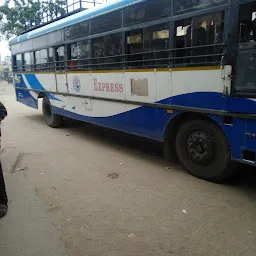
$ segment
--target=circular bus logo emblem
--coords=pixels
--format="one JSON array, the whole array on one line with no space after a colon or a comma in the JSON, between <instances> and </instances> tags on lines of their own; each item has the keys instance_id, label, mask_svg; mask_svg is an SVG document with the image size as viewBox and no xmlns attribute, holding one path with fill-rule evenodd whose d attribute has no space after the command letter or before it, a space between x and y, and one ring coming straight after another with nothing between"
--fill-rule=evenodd
<instances>
[{"instance_id":1,"label":"circular bus logo emblem","mask_svg":"<svg viewBox=\"0 0 256 256\"><path fill-rule=\"evenodd\" d=\"M76 92L80 92L81 84L80 83L80 79L76 76L74 76L73 79L73 87Z\"/></svg>"}]
</instances>

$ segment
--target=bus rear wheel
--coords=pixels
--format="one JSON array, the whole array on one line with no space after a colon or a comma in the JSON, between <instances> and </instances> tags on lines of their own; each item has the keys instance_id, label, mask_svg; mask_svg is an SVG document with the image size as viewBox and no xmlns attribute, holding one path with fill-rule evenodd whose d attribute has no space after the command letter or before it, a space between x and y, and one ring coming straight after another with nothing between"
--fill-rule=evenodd
<instances>
[{"instance_id":1,"label":"bus rear wheel","mask_svg":"<svg viewBox=\"0 0 256 256\"><path fill-rule=\"evenodd\" d=\"M208 181L217 182L222 180L226 178L230 175L232 171L231 164L231 153L229 145L225 135L216 124L203 120L192 120L194 121L187 122L182 125L179 130L176 137L176 151L179 159L182 165L187 169L190 174L199 178L204 179Z\"/></svg>"},{"instance_id":2,"label":"bus rear wheel","mask_svg":"<svg viewBox=\"0 0 256 256\"><path fill-rule=\"evenodd\" d=\"M63 120L62 116L55 114L52 111L52 107L50 102L47 96L44 96L43 99L42 105L43 115L46 122L49 127L56 128L60 126L62 124Z\"/></svg>"}]
</instances>

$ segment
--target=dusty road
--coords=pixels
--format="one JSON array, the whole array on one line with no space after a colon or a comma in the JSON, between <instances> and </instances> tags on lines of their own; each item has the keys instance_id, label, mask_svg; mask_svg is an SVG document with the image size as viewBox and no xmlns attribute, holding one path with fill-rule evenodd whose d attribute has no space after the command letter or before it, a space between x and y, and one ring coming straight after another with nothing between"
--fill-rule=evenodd
<instances>
[{"instance_id":1,"label":"dusty road","mask_svg":"<svg viewBox=\"0 0 256 256\"><path fill-rule=\"evenodd\" d=\"M241 167L241 173L224 185L212 184L195 178L187 174L178 166L173 165L167 168L161 155L161 147L156 143L81 123L67 124L62 129L51 129L45 125L40 111L33 110L15 102L12 88L3 83L0 87L1 99L8 107L9 115L3 125L4 143L3 161L12 158L16 158L13 165L6 170L6 176L20 175L34 188L33 192L44 204L45 210L52 220L70 256L162 256L166 255L183 256L227 256L256 256L256 168ZM11 185L11 180L7 179L8 189L16 189Z\"/></svg>"}]
</instances>

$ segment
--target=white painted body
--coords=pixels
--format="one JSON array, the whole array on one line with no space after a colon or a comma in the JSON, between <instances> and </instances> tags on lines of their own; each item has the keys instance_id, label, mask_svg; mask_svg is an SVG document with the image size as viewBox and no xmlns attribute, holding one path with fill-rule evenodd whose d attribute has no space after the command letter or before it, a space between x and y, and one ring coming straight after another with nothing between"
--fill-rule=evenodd
<instances>
[{"instance_id":1,"label":"white painted body","mask_svg":"<svg viewBox=\"0 0 256 256\"><path fill-rule=\"evenodd\" d=\"M203 67L199 68L187 68L139 70L117 71L70 72L42 73L24 73L16 74L15 84L16 88L17 100L31 107L37 107L37 102L40 91L47 95L53 107L53 111L58 114L72 118L81 120L139 135L159 140L163 140L163 136L165 128L171 118L170 111L167 116L167 109L173 105L221 110L225 104L223 102L223 93L224 85L230 87L230 81L227 81L221 77L221 70L217 67ZM156 107L158 103L167 105L166 109ZM18 89L26 87L30 91Z\"/></svg>"},{"instance_id":2,"label":"white painted body","mask_svg":"<svg viewBox=\"0 0 256 256\"><path fill-rule=\"evenodd\" d=\"M37 79L46 91L59 92L110 99L117 99L119 100L152 103L159 102L165 99L184 94L198 92L212 92L223 93L223 81L220 76L220 71L217 69L210 70L166 71L137 72L95 73L83 73L79 72L58 74L36 74ZM72 96L62 96L58 94L54 96L62 101L51 100L51 104L62 109L65 105L65 110L73 112L77 114L93 117L108 117L140 107L129 104L112 102L93 99L84 99ZM148 96L133 95L131 89L131 79L139 80L147 79L148 83ZM99 83L123 85L123 91L113 92L109 91L105 88L100 90L96 90L94 84L96 78ZM74 77L78 78L80 82L80 87L79 91L75 91L73 81ZM33 85L26 84L28 88L33 88ZM26 74L22 74L25 81L26 79ZM33 94L35 98L38 96Z\"/></svg>"}]
</instances>

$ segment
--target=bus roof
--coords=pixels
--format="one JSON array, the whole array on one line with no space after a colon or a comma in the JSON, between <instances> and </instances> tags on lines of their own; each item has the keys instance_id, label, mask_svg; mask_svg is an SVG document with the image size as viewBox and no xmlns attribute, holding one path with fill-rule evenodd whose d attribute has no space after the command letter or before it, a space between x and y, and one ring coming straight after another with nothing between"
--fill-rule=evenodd
<instances>
[{"instance_id":1,"label":"bus roof","mask_svg":"<svg viewBox=\"0 0 256 256\"><path fill-rule=\"evenodd\" d=\"M97 16L119 9L137 2L146 1L144 0L115 0L115 1L85 10L70 16L66 17L62 19L36 29L29 32L21 35L14 38L9 41L9 45L13 45L27 40L36 37L55 31L82 21L90 19L93 17Z\"/></svg>"}]
</instances>

